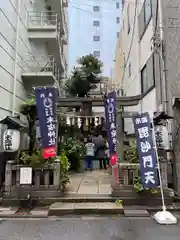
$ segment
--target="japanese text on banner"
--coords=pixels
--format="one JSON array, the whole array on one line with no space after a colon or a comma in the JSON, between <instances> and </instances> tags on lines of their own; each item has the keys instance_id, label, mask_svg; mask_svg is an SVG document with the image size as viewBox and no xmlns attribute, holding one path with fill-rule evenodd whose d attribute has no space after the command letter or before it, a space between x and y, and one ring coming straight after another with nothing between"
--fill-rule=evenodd
<instances>
[{"instance_id":1,"label":"japanese text on banner","mask_svg":"<svg viewBox=\"0 0 180 240\"><path fill-rule=\"evenodd\" d=\"M56 123L55 119L56 115L55 111L56 97L56 92L55 88L51 87L46 87L48 88L38 88L35 90L36 96L36 101L37 111L39 122L40 133L42 138L42 148L47 148L56 146Z\"/></svg>"},{"instance_id":2,"label":"japanese text on banner","mask_svg":"<svg viewBox=\"0 0 180 240\"><path fill-rule=\"evenodd\" d=\"M140 115L138 115L133 117L133 122L135 130L137 140L137 144L140 162L141 181L144 188L155 188L159 185L159 181L157 171L157 162L156 153L154 148L153 141L151 126L150 118L148 113L144 113Z\"/></svg>"},{"instance_id":3,"label":"japanese text on banner","mask_svg":"<svg viewBox=\"0 0 180 240\"><path fill-rule=\"evenodd\" d=\"M43 99L43 103L45 111L45 117L47 129L48 140L49 144L47 145L52 146L54 146L56 143L56 132L55 117L53 111L53 107L52 94L50 91L47 98L44 94L41 94L41 98Z\"/></svg>"},{"instance_id":4,"label":"japanese text on banner","mask_svg":"<svg viewBox=\"0 0 180 240\"><path fill-rule=\"evenodd\" d=\"M116 110L116 93L114 92L110 92L109 94L105 95L104 100L104 104L106 121L106 125L108 138L109 150L110 156L110 160L112 157L113 161L113 165L117 162L116 147Z\"/></svg>"}]
</instances>

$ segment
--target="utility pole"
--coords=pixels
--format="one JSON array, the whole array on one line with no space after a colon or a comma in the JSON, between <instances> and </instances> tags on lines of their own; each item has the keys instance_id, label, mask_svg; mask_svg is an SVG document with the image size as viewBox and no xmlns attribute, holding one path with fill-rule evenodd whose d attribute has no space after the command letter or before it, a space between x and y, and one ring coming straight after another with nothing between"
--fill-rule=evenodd
<instances>
[{"instance_id":1,"label":"utility pole","mask_svg":"<svg viewBox=\"0 0 180 240\"><path fill-rule=\"evenodd\" d=\"M160 69L162 72L162 80L163 84L162 88L163 90L164 110L167 114L168 112L168 106L167 91L167 87L166 70L165 58L164 51L164 43L165 45L164 38L164 31L163 16L163 12L162 8L163 8L162 4L162 0L158 0L158 10L159 20L160 38L160 51L159 56L160 54L161 64L162 68Z\"/></svg>"}]
</instances>

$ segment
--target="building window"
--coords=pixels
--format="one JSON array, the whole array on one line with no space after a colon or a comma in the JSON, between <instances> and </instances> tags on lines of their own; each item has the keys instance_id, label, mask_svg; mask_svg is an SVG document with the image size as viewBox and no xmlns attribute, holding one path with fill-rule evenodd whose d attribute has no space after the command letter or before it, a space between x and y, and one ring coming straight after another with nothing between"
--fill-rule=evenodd
<instances>
[{"instance_id":1,"label":"building window","mask_svg":"<svg viewBox=\"0 0 180 240\"><path fill-rule=\"evenodd\" d=\"M128 35L130 31L130 15L129 11L130 5L128 5L127 10L127 25Z\"/></svg>"},{"instance_id":2,"label":"building window","mask_svg":"<svg viewBox=\"0 0 180 240\"><path fill-rule=\"evenodd\" d=\"M116 17L116 23L119 24L120 22L120 17Z\"/></svg>"},{"instance_id":3,"label":"building window","mask_svg":"<svg viewBox=\"0 0 180 240\"><path fill-rule=\"evenodd\" d=\"M129 78L131 75L131 63L129 63L128 70L129 74Z\"/></svg>"},{"instance_id":4,"label":"building window","mask_svg":"<svg viewBox=\"0 0 180 240\"><path fill-rule=\"evenodd\" d=\"M142 37L152 17L152 0L145 0L139 16L139 30L140 38Z\"/></svg>"},{"instance_id":5,"label":"building window","mask_svg":"<svg viewBox=\"0 0 180 240\"><path fill-rule=\"evenodd\" d=\"M94 20L93 22L93 26L98 27L100 26L100 21L98 20Z\"/></svg>"},{"instance_id":6,"label":"building window","mask_svg":"<svg viewBox=\"0 0 180 240\"><path fill-rule=\"evenodd\" d=\"M93 11L95 12L99 12L100 11L100 7L98 6L93 6Z\"/></svg>"},{"instance_id":7,"label":"building window","mask_svg":"<svg viewBox=\"0 0 180 240\"><path fill-rule=\"evenodd\" d=\"M121 33L117 32L116 34L118 39L119 38L119 34Z\"/></svg>"},{"instance_id":8,"label":"building window","mask_svg":"<svg viewBox=\"0 0 180 240\"><path fill-rule=\"evenodd\" d=\"M152 55L147 62L141 71L141 93L145 93L151 90L155 85L154 68L154 55Z\"/></svg>"},{"instance_id":9,"label":"building window","mask_svg":"<svg viewBox=\"0 0 180 240\"><path fill-rule=\"evenodd\" d=\"M95 57L100 57L100 51L94 51L93 54Z\"/></svg>"},{"instance_id":10,"label":"building window","mask_svg":"<svg viewBox=\"0 0 180 240\"><path fill-rule=\"evenodd\" d=\"M119 9L120 7L120 6L119 2L116 2L116 9Z\"/></svg>"},{"instance_id":11,"label":"building window","mask_svg":"<svg viewBox=\"0 0 180 240\"><path fill-rule=\"evenodd\" d=\"M124 8L125 0L122 0L121 5L122 3L122 10Z\"/></svg>"},{"instance_id":12,"label":"building window","mask_svg":"<svg viewBox=\"0 0 180 240\"><path fill-rule=\"evenodd\" d=\"M100 36L95 35L94 37L93 35L93 41L97 41L95 42L100 41Z\"/></svg>"}]
</instances>

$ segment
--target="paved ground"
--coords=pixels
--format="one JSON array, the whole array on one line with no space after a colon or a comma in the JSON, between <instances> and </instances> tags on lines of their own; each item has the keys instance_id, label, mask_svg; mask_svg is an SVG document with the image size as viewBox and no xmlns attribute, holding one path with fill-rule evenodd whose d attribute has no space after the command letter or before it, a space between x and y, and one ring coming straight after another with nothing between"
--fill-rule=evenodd
<instances>
[{"instance_id":1,"label":"paved ground","mask_svg":"<svg viewBox=\"0 0 180 240\"><path fill-rule=\"evenodd\" d=\"M147 218L137 218L109 217L104 218L84 218L53 220L34 220L24 220L26 219L18 220L0 220L0 240L50 240L67 240L71 239L76 240L82 239L91 240L158 240L180 240L180 224L173 226L161 226L156 223L153 219Z\"/></svg>"},{"instance_id":2,"label":"paved ground","mask_svg":"<svg viewBox=\"0 0 180 240\"><path fill-rule=\"evenodd\" d=\"M70 178L71 183L67 186L67 189L68 193L89 194L111 194L111 175L110 175L108 170L104 171L105 170L95 170L91 172L80 173L76 174L72 174Z\"/></svg>"}]
</instances>

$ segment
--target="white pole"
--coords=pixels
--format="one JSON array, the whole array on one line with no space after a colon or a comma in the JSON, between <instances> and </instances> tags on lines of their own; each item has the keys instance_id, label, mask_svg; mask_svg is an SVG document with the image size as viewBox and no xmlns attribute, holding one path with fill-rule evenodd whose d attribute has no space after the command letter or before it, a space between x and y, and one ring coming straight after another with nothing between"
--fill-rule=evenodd
<instances>
[{"instance_id":1,"label":"white pole","mask_svg":"<svg viewBox=\"0 0 180 240\"><path fill-rule=\"evenodd\" d=\"M14 116L16 112L15 110L16 106L16 93L17 77L17 62L19 46L19 30L20 18L21 4L21 0L18 0L18 7L17 18L16 33L16 37L15 54L14 70L13 87L13 91L12 108L12 116Z\"/></svg>"},{"instance_id":2,"label":"white pole","mask_svg":"<svg viewBox=\"0 0 180 240\"><path fill-rule=\"evenodd\" d=\"M160 187L162 202L162 210L165 211L166 211L166 208L164 199L164 195L162 181L160 166L158 155L156 141L155 135L155 131L153 119L152 120L152 130L153 140L155 153L157 161L158 173L160 183Z\"/></svg>"},{"instance_id":3,"label":"white pole","mask_svg":"<svg viewBox=\"0 0 180 240\"><path fill-rule=\"evenodd\" d=\"M158 174L159 175L160 187L162 202L162 211L158 211L158 212L154 214L154 219L160 224L167 224L165 225L172 224L177 224L177 218L174 216L168 211L167 212L164 199L164 195L162 181L161 173L159 160L158 157L157 147L156 143L155 134L154 123L152 119L152 127L153 139L155 152L157 160Z\"/></svg>"}]
</instances>

